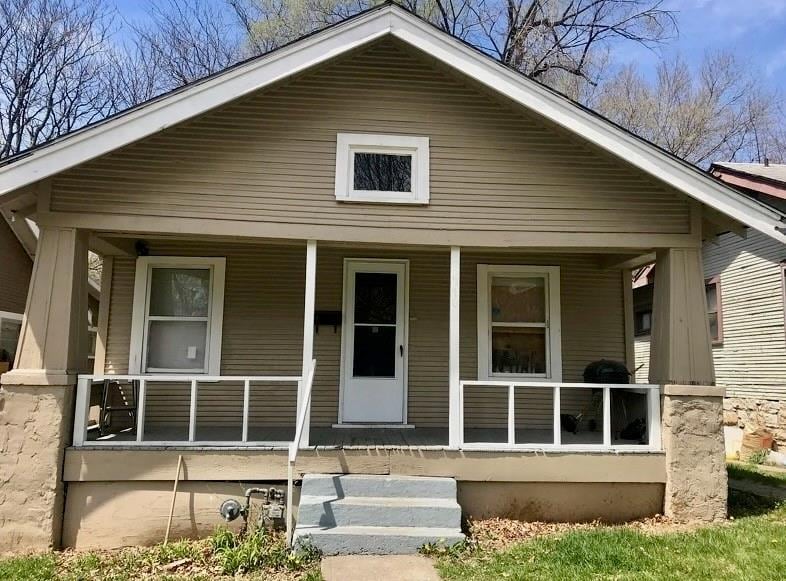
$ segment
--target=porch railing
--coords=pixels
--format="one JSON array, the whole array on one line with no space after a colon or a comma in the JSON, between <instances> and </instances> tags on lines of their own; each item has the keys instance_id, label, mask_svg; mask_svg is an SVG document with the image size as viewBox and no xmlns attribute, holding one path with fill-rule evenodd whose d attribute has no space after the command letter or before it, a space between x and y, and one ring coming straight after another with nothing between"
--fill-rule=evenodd
<instances>
[{"instance_id":1,"label":"porch railing","mask_svg":"<svg viewBox=\"0 0 786 581\"><path fill-rule=\"evenodd\" d=\"M460 449L494 449L600 451L657 451L661 450L660 407L660 386L649 384L604 384L541 382L472 381L459 382L460 417L459 428ZM551 393L550 441L527 441L527 434L517 437L517 431L525 432L528 425L517 425L516 416L517 403L516 398L538 389ZM474 429L475 435L471 441L467 441L467 428L473 429L466 421L467 409L465 400L467 388L482 390L505 389L505 427L489 428L489 420L481 421L482 427ZM636 443L613 431L612 394L623 392L645 396L643 418L633 418L634 422L644 419L643 436ZM567 390L582 390L573 393L582 395L586 403L578 414L565 414L562 400ZM588 418L587 409L591 407L596 402L595 417ZM504 433L504 438L489 438L488 435L500 435ZM474 410L475 415L483 416L483 411ZM630 416L625 419L629 427L632 422ZM564 441L563 435L570 436L571 441ZM570 411L576 411L575 403ZM526 406L526 400L519 407Z\"/></svg>"},{"instance_id":2,"label":"porch railing","mask_svg":"<svg viewBox=\"0 0 786 581\"><path fill-rule=\"evenodd\" d=\"M302 398L302 406L297 415L295 435L293 441L289 444L288 457L287 504L286 519L286 537L288 544L292 545L294 520L293 511L293 501L294 471L298 453L301 446L305 426L309 416L309 409L311 398L313 383L317 361L313 359L303 387Z\"/></svg>"},{"instance_id":3,"label":"porch railing","mask_svg":"<svg viewBox=\"0 0 786 581\"><path fill-rule=\"evenodd\" d=\"M288 446L292 438L286 438L279 440L255 440L249 438L249 418L252 384L291 384L301 390L302 376L217 376L168 374L166 375L80 375L77 382L73 446L96 445L138 445L181 446L185 445L208 446ZM91 403L91 394L94 384L102 384L106 380L131 384L136 383L135 409L136 421L131 438L88 439L88 428ZM216 440L206 439L197 439L197 422L199 389L206 384L214 385L229 382L234 384L243 383L242 417L238 418L241 423L239 432L241 438ZM190 385L188 431L187 438L173 440L154 436L149 437L145 432L146 408L149 393L148 387L153 384Z\"/></svg>"}]
</instances>

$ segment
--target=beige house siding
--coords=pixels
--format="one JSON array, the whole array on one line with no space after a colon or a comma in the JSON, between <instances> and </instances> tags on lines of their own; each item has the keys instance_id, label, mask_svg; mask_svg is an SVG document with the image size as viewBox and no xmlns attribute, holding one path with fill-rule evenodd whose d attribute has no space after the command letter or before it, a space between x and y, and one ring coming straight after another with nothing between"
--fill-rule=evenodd
<instances>
[{"instance_id":1,"label":"beige house siding","mask_svg":"<svg viewBox=\"0 0 786 581\"><path fill-rule=\"evenodd\" d=\"M51 208L54 212L245 221L268 224L273 232L288 226L290 239L299 226L347 227L347 240L360 240L358 231L376 228L403 236L403 232L427 232L435 244L448 232L461 232L488 245L510 246L517 235L528 232L550 233L689 234L690 214L687 199L651 177L551 126L535 115L477 89L389 39L297 77L57 176L52 183ZM430 137L431 199L427 206L336 203L334 189L337 132L421 135Z\"/></svg>"},{"instance_id":2,"label":"beige house siding","mask_svg":"<svg viewBox=\"0 0 786 581\"><path fill-rule=\"evenodd\" d=\"M717 383L727 388L728 397L753 397L767 399L786 399L786 338L784 334L784 302L781 264L786 258L786 246L750 228L745 239L730 233L719 236L716 244L705 244L704 249L704 267L707 278L720 274L723 320L723 343L713 347L713 352Z\"/></svg>"},{"instance_id":3,"label":"beige house siding","mask_svg":"<svg viewBox=\"0 0 786 581\"><path fill-rule=\"evenodd\" d=\"M650 344L650 336L635 337L634 341L635 357L635 383L645 384L649 383Z\"/></svg>"},{"instance_id":4,"label":"beige house siding","mask_svg":"<svg viewBox=\"0 0 786 581\"><path fill-rule=\"evenodd\" d=\"M2 254L2 268L0 276L0 311L15 313L24 313L29 283L32 270L32 261L6 221L0 216L0 247Z\"/></svg>"},{"instance_id":5,"label":"beige house siding","mask_svg":"<svg viewBox=\"0 0 786 581\"><path fill-rule=\"evenodd\" d=\"M172 255L227 256L221 374L299 375L301 365L305 251L303 247L254 244L150 242L151 254ZM464 380L477 378L476 272L478 263L557 265L561 267L562 294L563 380L580 382L585 365L602 357L623 361L625 351L621 271L597 269L597 258L590 255L531 255L515 253L465 253L461 265L461 375ZM343 258L407 258L410 262L408 422L425 427L446 427L448 422L448 300L449 254L447 249L437 251L381 250L319 247L318 252L316 310L342 310ZM127 372L133 295L134 259L115 259L112 284L106 364L107 373ZM338 418L341 332L323 325L315 336L315 356L318 362L312 405L313 425L332 425ZM238 419L243 387L224 384L220 387L201 386L198 409L210 411L198 417L198 425ZM176 421L185 426L188 419L188 385L152 390L146 413L148 421ZM271 425L291 425L294 416L295 386L277 386L273 398L263 398L261 390L252 403L252 420ZM551 394L534 391L516 403L519 421L551 427ZM496 426L503 421L507 410L486 392L487 408L481 415L485 425ZM580 393L567 393L563 402L566 413L579 413L586 405Z\"/></svg>"},{"instance_id":6,"label":"beige house siding","mask_svg":"<svg viewBox=\"0 0 786 581\"><path fill-rule=\"evenodd\" d=\"M727 398L786 399L786 338L784 332L784 295L781 263L786 260L786 246L752 229L748 229L745 239L733 233L722 234L703 247L704 272L706 279L720 275L721 289L721 306L723 325L723 342L712 347L717 385L727 388ZM650 336L635 338L636 365L646 364L636 374L636 382L646 382L649 364Z\"/></svg>"}]
</instances>

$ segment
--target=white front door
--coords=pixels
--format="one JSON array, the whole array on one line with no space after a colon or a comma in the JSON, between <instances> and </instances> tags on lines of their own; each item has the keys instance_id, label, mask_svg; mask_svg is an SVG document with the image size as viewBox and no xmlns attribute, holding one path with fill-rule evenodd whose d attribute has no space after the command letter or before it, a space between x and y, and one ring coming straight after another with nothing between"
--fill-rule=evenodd
<instances>
[{"instance_id":1,"label":"white front door","mask_svg":"<svg viewBox=\"0 0 786 581\"><path fill-rule=\"evenodd\" d=\"M407 277L408 267L406 260L364 260L346 259L345 264L344 295L344 320L342 348L342 372L341 423L401 423L405 422L406 398Z\"/></svg>"}]
</instances>

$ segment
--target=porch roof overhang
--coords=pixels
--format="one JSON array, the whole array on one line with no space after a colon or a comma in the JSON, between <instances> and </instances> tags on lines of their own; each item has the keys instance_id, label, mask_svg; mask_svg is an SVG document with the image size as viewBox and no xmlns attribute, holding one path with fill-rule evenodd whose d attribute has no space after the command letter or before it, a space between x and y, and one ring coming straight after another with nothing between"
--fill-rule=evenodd
<instances>
[{"instance_id":1,"label":"porch roof overhang","mask_svg":"<svg viewBox=\"0 0 786 581\"><path fill-rule=\"evenodd\" d=\"M0 168L0 205L23 189L63 171L159 132L388 35L396 38L594 144L711 208L786 244L786 217L781 213L734 190L707 173L648 142L555 91L517 72L396 5L384 4L270 52L137 106L126 111L10 158Z\"/></svg>"}]
</instances>

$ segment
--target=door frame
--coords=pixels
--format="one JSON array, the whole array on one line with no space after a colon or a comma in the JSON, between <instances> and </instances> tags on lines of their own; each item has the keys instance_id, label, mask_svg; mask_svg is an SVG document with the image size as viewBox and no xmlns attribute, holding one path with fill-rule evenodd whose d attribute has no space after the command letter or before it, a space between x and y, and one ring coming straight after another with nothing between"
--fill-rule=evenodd
<instances>
[{"instance_id":1,"label":"door frame","mask_svg":"<svg viewBox=\"0 0 786 581\"><path fill-rule=\"evenodd\" d=\"M408 427L408 367L409 345L409 280L410 274L409 259L387 258L352 258L344 257L343 264L342 311L342 324L340 358L340 375L338 417L338 423L335 427L385 427L389 426L402 427ZM354 263L376 264L399 264L404 266L404 277L403 286L404 290L402 323L404 327L402 331L404 350L402 365L403 399L402 422L393 424L385 423L371 423L367 424L355 423L345 423L343 418L347 369L346 365L348 342L347 326L349 309L354 300L354 292L350 293L350 271L349 266Z\"/></svg>"}]
</instances>

